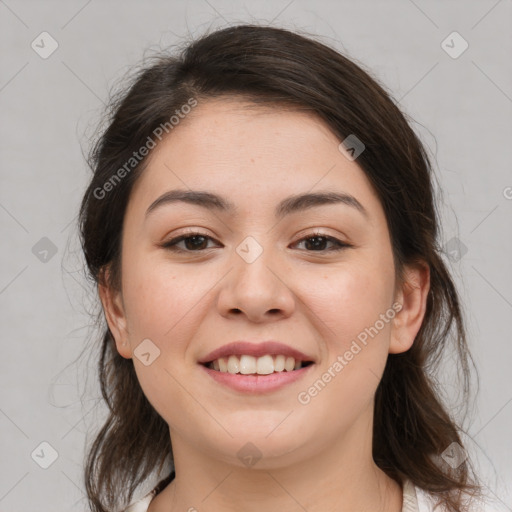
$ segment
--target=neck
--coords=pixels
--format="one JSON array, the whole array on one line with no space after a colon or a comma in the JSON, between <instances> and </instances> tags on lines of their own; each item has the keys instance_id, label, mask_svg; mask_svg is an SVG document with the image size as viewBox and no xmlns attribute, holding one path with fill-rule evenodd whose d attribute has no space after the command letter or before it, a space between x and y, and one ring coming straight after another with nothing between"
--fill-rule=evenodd
<instances>
[{"instance_id":1,"label":"neck","mask_svg":"<svg viewBox=\"0 0 512 512\"><path fill-rule=\"evenodd\" d=\"M291 464L283 464L263 458L250 467L244 467L239 464L220 461L218 457L209 456L174 432L171 434L176 477L151 503L148 512L167 512L208 510L212 512L225 512L243 510L249 512L294 512L301 510L312 512L351 512L355 510L363 512L400 512L402 508L402 487L374 464L371 452L371 440L364 442L363 438L350 432L333 445L325 446L323 450L315 451L313 456L298 459ZM352 432L371 432L371 428L362 430L353 428Z\"/></svg>"}]
</instances>

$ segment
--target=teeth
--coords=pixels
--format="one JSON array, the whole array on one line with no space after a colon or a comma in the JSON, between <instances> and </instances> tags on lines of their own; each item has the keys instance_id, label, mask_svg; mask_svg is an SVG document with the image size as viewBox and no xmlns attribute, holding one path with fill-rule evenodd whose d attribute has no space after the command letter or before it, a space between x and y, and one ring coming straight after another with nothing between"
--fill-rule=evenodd
<instances>
[{"instance_id":1,"label":"teeth","mask_svg":"<svg viewBox=\"0 0 512 512\"><path fill-rule=\"evenodd\" d=\"M277 355L274 360L274 371L278 372L282 372L284 370L286 357L283 355Z\"/></svg>"},{"instance_id":2,"label":"teeth","mask_svg":"<svg viewBox=\"0 0 512 512\"><path fill-rule=\"evenodd\" d=\"M240 356L232 355L228 358L222 357L212 362L208 366L213 369L224 373L228 372L233 374L240 373L245 375L252 374L267 375L276 372L299 370L302 366L302 362L290 356L279 355L275 356L270 355L266 355L257 358L249 355L242 355Z\"/></svg>"},{"instance_id":3,"label":"teeth","mask_svg":"<svg viewBox=\"0 0 512 512\"><path fill-rule=\"evenodd\" d=\"M293 371L295 367L295 361L293 357L287 357L285 363L285 370L288 371Z\"/></svg>"},{"instance_id":4,"label":"teeth","mask_svg":"<svg viewBox=\"0 0 512 512\"><path fill-rule=\"evenodd\" d=\"M274 372L274 361L272 355L266 355L255 359L256 363L256 373L265 375L270 374ZM241 356L244 357L249 357L247 356Z\"/></svg>"},{"instance_id":5,"label":"teeth","mask_svg":"<svg viewBox=\"0 0 512 512\"><path fill-rule=\"evenodd\" d=\"M225 358L221 358L215 361L214 360L213 368L216 369L215 367L215 363L218 362L219 367L219 371L226 373L228 370L227 360Z\"/></svg>"},{"instance_id":6,"label":"teeth","mask_svg":"<svg viewBox=\"0 0 512 512\"><path fill-rule=\"evenodd\" d=\"M238 373L240 373L239 360L236 356L230 356L227 363L227 368L228 372L233 374Z\"/></svg>"}]
</instances>

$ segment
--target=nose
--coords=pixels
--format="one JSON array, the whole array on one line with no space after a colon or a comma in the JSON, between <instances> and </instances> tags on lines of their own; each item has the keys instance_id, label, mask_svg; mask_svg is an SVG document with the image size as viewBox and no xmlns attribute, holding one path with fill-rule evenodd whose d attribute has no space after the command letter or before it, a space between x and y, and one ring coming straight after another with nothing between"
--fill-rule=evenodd
<instances>
[{"instance_id":1,"label":"nose","mask_svg":"<svg viewBox=\"0 0 512 512\"><path fill-rule=\"evenodd\" d=\"M260 245L250 241L246 244L241 244L233 254L233 267L222 282L222 286L218 298L218 307L220 314L226 317L231 317L237 315L244 315L252 322L259 323L288 317L293 313L296 301L292 288L293 283L288 283L285 266L279 262L279 256L270 248L263 249Z\"/></svg>"}]
</instances>

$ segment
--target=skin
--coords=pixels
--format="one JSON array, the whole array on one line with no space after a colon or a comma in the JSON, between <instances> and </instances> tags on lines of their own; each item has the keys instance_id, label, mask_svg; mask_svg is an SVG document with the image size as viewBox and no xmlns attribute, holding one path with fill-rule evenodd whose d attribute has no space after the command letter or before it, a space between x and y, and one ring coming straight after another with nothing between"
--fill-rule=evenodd
<instances>
[{"instance_id":1,"label":"skin","mask_svg":"<svg viewBox=\"0 0 512 512\"><path fill-rule=\"evenodd\" d=\"M177 477L150 503L149 512L195 510L213 512L242 510L272 512L401 511L402 487L378 468L372 458L373 399L389 354L409 350L424 318L430 271L424 263L407 267L407 283L396 282L390 238L383 209L362 169L338 150L340 140L313 114L276 108L252 107L240 100L220 99L201 102L151 153L148 166L134 187L125 216L122 243L122 292L103 285L98 289L119 354L132 359L143 391L169 426ZM317 361L309 376L267 395L243 395L217 383L198 366L197 360L219 346L238 339L256 342L270 338L296 347ZM333 379L305 406L296 398L326 372L365 328L371 326L397 301L403 307ZM322 205L275 221L274 206L287 196L323 190L351 193L366 208L369 217L344 204ZM167 204L145 217L146 208L163 193L174 188L207 190L224 196L237 205L236 216L183 203ZM160 245L184 232L186 228L195 228L211 238L195 245L182 242L178 246L189 253L176 253ZM248 236L253 236L264 250L252 264L241 258L235 248ZM160 349L160 356L146 367L133 352L146 337ZM317 249L309 238L316 229L352 246L338 251L329 250L334 245L326 242ZM257 447L262 458L249 468L236 454L248 441Z\"/></svg>"}]
</instances>

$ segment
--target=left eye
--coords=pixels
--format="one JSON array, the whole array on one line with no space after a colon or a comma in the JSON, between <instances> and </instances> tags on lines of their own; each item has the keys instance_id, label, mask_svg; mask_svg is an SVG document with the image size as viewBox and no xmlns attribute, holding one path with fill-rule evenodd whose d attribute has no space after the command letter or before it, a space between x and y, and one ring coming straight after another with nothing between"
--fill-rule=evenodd
<instances>
[{"instance_id":1,"label":"left eye","mask_svg":"<svg viewBox=\"0 0 512 512\"><path fill-rule=\"evenodd\" d=\"M215 240L209 236L198 232L196 233L190 233L176 237L163 244L162 247L177 252L199 252L208 248L206 247L208 240ZM333 237L320 233L313 233L295 242L297 244L305 242L309 248L313 248L313 251L306 252L319 252L338 251L352 246ZM326 243L331 243L334 247L330 249L324 249ZM185 243L185 249L177 245L183 242ZM316 242L311 243L312 239Z\"/></svg>"},{"instance_id":2,"label":"left eye","mask_svg":"<svg viewBox=\"0 0 512 512\"><path fill-rule=\"evenodd\" d=\"M299 243L306 242L309 247L319 248L320 246L320 252L326 252L321 247L327 243L331 243L334 247L326 251L337 251L350 247L350 245L337 239L337 238L319 233L314 233L303 238L295 243ZM315 243L308 242L315 239ZM317 250L313 252L318 252Z\"/></svg>"}]
</instances>

